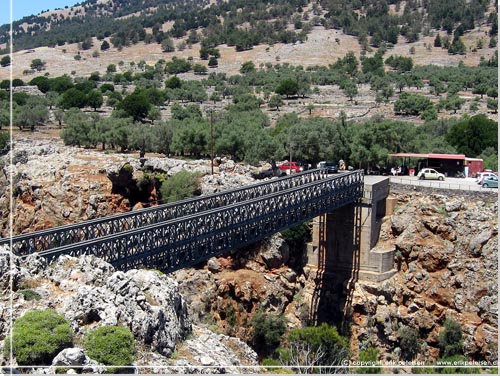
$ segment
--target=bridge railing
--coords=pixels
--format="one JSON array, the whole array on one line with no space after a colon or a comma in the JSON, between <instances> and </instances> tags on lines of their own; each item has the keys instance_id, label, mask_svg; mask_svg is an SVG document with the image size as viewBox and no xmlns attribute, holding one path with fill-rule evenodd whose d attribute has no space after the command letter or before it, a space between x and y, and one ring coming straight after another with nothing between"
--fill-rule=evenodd
<instances>
[{"instance_id":1,"label":"bridge railing","mask_svg":"<svg viewBox=\"0 0 500 376\"><path fill-rule=\"evenodd\" d=\"M117 214L106 217L58 227L26 234L17 235L12 238L12 250L15 254L20 256L43 251L82 241L94 239L108 235L130 230L196 213L203 211L222 207L233 203L266 195L303 184L321 179L326 176L324 170L315 169L308 171L239 188L228 190L223 192L156 206L135 211ZM0 239L0 245L10 244L11 238Z\"/></svg>"},{"instance_id":2,"label":"bridge railing","mask_svg":"<svg viewBox=\"0 0 500 376\"><path fill-rule=\"evenodd\" d=\"M52 260L61 255L80 256L86 254L92 254L109 262L119 269L126 270L134 268L153 268L168 272L192 265L226 251L242 247L319 215L356 201L363 196L363 171L355 171L346 174L329 176L324 179L307 183L303 185L231 205L218 209L208 210L203 212L125 232L105 236L99 239L90 240L39 253L42 257Z\"/></svg>"}]
</instances>

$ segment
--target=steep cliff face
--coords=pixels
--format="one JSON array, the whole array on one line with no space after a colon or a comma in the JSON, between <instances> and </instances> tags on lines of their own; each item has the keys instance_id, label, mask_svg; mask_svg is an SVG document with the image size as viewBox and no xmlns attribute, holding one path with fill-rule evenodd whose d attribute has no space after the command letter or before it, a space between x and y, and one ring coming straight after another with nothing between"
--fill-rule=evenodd
<instances>
[{"instance_id":1,"label":"steep cliff face","mask_svg":"<svg viewBox=\"0 0 500 376\"><path fill-rule=\"evenodd\" d=\"M95 150L64 146L60 139L36 139L25 138L15 140L11 151L7 155L0 157L0 165L2 170L0 174L0 234L7 237L10 230L9 215L11 208L11 196L13 200L13 226L12 230L14 234L30 232L101 217L157 203L158 197L155 184L150 183L145 188L143 178L146 172L159 173L170 176L184 169L204 175L201 184L202 194L208 194L253 183L250 166L243 166L226 159L217 160L214 176L208 175L210 171L209 161L203 160L188 161L149 155L143 160L132 154L106 153Z\"/></svg>"},{"instance_id":2,"label":"steep cliff face","mask_svg":"<svg viewBox=\"0 0 500 376\"><path fill-rule=\"evenodd\" d=\"M472 359L493 361L497 359L498 328L497 321L498 288L497 284L498 268L498 204L495 194L441 194L429 192L419 192L409 193L392 191L398 202L394 215L386 218L381 231L380 240L377 246L392 247L396 250L396 266L399 271L393 278L379 284L358 282L353 292L352 315L352 347L354 351L369 346L378 347L386 360L394 360L401 356L398 330L404 326L417 329L421 342L419 359L431 362L439 357L439 334L446 319L452 319L461 325L464 338L464 354Z\"/></svg>"},{"instance_id":3,"label":"steep cliff face","mask_svg":"<svg viewBox=\"0 0 500 376\"><path fill-rule=\"evenodd\" d=\"M178 271L173 275L179 284L181 294L186 298L191 316L195 323L204 323L215 327L226 334L240 338L248 343L252 341L254 329L250 323L257 311L275 314L286 314L287 320L291 327L297 327L301 325L299 310L300 303L296 298L296 294L304 288L307 279L303 273L298 274L295 270L288 266L290 262L290 253L289 246L280 235L276 235L254 247L238 251L238 253L210 259L202 269L186 269Z\"/></svg>"}]
</instances>

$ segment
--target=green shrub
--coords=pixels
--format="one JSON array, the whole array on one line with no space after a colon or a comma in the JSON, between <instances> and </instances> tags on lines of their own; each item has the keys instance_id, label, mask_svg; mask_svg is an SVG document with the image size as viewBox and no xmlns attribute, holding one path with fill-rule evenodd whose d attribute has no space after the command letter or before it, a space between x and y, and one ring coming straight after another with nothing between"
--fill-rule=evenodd
<instances>
[{"instance_id":1,"label":"green shrub","mask_svg":"<svg viewBox=\"0 0 500 376\"><path fill-rule=\"evenodd\" d=\"M160 190L161 195L163 202L172 202L180 200L191 197L195 194L198 189L199 179L199 173L192 173L186 170L182 170L166 180L162 184Z\"/></svg>"},{"instance_id":2,"label":"green shrub","mask_svg":"<svg viewBox=\"0 0 500 376\"><path fill-rule=\"evenodd\" d=\"M15 321L13 327L12 351L19 365L50 365L54 357L65 348L71 347L73 343L73 334L69 322L61 315L57 314L54 310L47 309L45 310L37 310L29 312ZM10 353L10 337L6 337L4 344L4 355L7 357Z\"/></svg>"},{"instance_id":3,"label":"green shrub","mask_svg":"<svg viewBox=\"0 0 500 376\"><path fill-rule=\"evenodd\" d=\"M30 289L27 289L18 291L23 296L26 301L39 300L41 299L41 295L34 291Z\"/></svg>"},{"instance_id":4,"label":"green shrub","mask_svg":"<svg viewBox=\"0 0 500 376\"><path fill-rule=\"evenodd\" d=\"M262 366L267 367L267 369L268 373L273 374L295 374L292 370L284 368L281 368L281 364L278 360L270 358L265 358L262 362Z\"/></svg>"},{"instance_id":5,"label":"green shrub","mask_svg":"<svg viewBox=\"0 0 500 376\"><path fill-rule=\"evenodd\" d=\"M109 366L129 366L134 361L135 357L134 337L128 328L119 326L104 326L88 332L83 339L83 345L89 357L99 362ZM109 369L110 372L114 372L114 369Z\"/></svg>"},{"instance_id":6,"label":"green shrub","mask_svg":"<svg viewBox=\"0 0 500 376\"><path fill-rule=\"evenodd\" d=\"M349 345L348 340L339 334L336 327L324 323L318 327L309 327L292 330L288 336L287 347L278 350L279 355L282 362L289 365L294 366L298 365L306 367L308 369L301 369L302 372L311 373L319 373L320 369L314 367L323 366L337 366L342 365L342 361L348 359L349 353ZM322 373L335 371L335 368L329 369L322 368Z\"/></svg>"},{"instance_id":7,"label":"green shrub","mask_svg":"<svg viewBox=\"0 0 500 376\"><path fill-rule=\"evenodd\" d=\"M404 327L399 330L399 345L402 351L402 358L405 360L410 360L414 359L420 350L420 342L418 332L416 329L408 327Z\"/></svg>"},{"instance_id":8,"label":"green shrub","mask_svg":"<svg viewBox=\"0 0 500 376\"><path fill-rule=\"evenodd\" d=\"M378 360L378 354L379 356L378 350L370 346L368 349L360 352L359 357L359 362L364 362L370 364L375 364ZM367 366L369 367L364 367L358 368L356 372L359 374L377 374L381 373L381 367L373 367Z\"/></svg>"},{"instance_id":9,"label":"green shrub","mask_svg":"<svg viewBox=\"0 0 500 376\"><path fill-rule=\"evenodd\" d=\"M10 148L10 137L8 132L0 132L0 155L2 155L6 153Z\"/></svg>"},{"instance_id":10,"label":"green shrub","mask_svg":"<svg viewBox=\"0 0 500 376\"><path fill-rule=\"evenodd\" d=\"M306 243L311 241L311 233L310 222L306 222L290 228L283 231L282 230L282 234L284 238L290 246L292 250L296 250L298 251L304 249Z\"/></svg>"},{"instance_id":11,"label":"green shrub","mask_svg":"<svg viewBox=\"0 0 500 376\"><path fill-rule=\"evenodd\" d=\"M463 355L463 346L462 333L461 329L460 324L452 320L445 320L444 326L444 330L440 333L439 338L440 351L442 357L448 357L456 355Z\"/></svg>"},{"instance_id":12,"label":"green shrub","mask_svg":"<svg viewBox=\"0 0 500 376\"><path fill-rule=\"evenodd\" d=\"M286 332L286 319L283 315L271 314L267 314L258 310L251 320L251 324L254 328L253 344L263 353L267 354L273 351L280 343L282 335Z\"/></svg>"}]
</instances>

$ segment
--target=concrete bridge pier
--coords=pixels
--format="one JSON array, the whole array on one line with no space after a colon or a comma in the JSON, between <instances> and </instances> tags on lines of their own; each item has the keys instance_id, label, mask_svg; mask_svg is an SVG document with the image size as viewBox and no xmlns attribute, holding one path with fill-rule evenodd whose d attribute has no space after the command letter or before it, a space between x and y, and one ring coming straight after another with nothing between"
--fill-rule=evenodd
<instances>
[{"instance_id":1,"label":"concrete bridge pier","mask_svg":"<svg viewBox=\"0 0 500 376\"><path fill-rule=\"evenodd\" d=\"M396 271L394 267L394 250L381 250L373 249L378 241L382 220L387 213L387 207L391 212L391 203L386 202L389 194L389 178L380 176L364 176L364 194L362 199L357 202L318 217L313 220L313 240L308 246L308 264L316 268L323 273L333 274L337 277L352 282L359 280L377 282L390 278Z\"/></svg>"}]
</instances>

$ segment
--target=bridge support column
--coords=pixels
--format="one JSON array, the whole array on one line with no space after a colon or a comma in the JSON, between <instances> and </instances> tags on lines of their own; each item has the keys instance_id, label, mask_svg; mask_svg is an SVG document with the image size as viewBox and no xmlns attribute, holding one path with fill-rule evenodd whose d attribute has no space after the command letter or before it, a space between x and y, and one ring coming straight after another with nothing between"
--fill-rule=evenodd
<instances>
[{"instance_id":1,"label":"bridge support column","mask_svg":"<svg viewBox=\"0 0 500 376\"><path fill-rule=\"evenodd\" d=\"M329 273L333 273L339 276L356 281L360 280L377 282L385 280L395 274L394 263L394 249L383 249L375 247L378 240L382 220L386 214L386 202L389 192L389 179L385 177L367 176L364 183L364 196L359 202L343 207L332 212L315 218L313 222L313 240L308 246L308 264Z\"/></svg>"}]
</instances>

